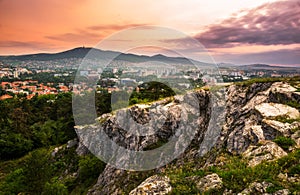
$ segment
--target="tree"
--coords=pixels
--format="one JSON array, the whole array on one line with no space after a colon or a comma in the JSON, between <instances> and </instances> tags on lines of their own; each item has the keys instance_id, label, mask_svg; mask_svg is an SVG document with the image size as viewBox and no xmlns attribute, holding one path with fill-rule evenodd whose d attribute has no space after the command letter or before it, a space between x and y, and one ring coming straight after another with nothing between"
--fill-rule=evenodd
<instances>
[{"instance_id":1,"label":"tree","mask_svg":"<svg viewBox=\"0 0 300 195\"><path fill-rule=\"evenodd\" d=\"M173 96L175 95L175 93L170 87L163 83L155 81L150 81L152 82L143 83L142 85L138 86L139 90L137 91L138 90L133 91L129 99L129 104L132 105L138 103L145 103L150 101L154 101L158 100L162 98Z\"/></svg>"}]
</instances>

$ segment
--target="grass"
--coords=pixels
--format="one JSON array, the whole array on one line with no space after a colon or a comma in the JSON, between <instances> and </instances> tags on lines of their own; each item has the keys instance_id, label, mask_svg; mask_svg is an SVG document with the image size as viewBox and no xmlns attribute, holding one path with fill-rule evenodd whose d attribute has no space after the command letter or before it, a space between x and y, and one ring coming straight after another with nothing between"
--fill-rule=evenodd
<instances>
[{"instance_id":1,"label":"grass","mask_svg":"<svg viewBox=\"0 0 300 195\"><path fill-rule=\"evenodd\" d=\"M198 190L195 184L198 180L206 175L213 173L217 173L222 179L224 188L207 192L203 194L221 194L225 188L231 190L235 193L241 192L243 190L253 182L261 182L265 181L274 184L266 190L268 191L266 192L273 193L281 189L289 189L293 193L299 193L300 189L300 184L283 181L276 176L280 173L288 173L288 175L294 175L300 172L300 149L290 153L286 156L275 161L268 162L264 162L254 167L249 167L247 159L244 159L240 156L234 156L226 153L222 154L223 163L225 162L223 166L212 166L208 168L196 168L194 163L187 163L178 168L171 167L166 170L166 175L170 177L171 181L171 185L173 189L171 194L182 194L183 190L187 194L198 194L203 193ZM190 180L192 176L196 177L196 180Z\"/></svg>"},{"instance_id":2,"label":"grass","mask_svg":"<svg viewBox=\"0 0 300 195\"><path fill-rule=\"evenodd\" d=\"M284 188L281 186L274 185L269 187L266 189L267 194L268 193L274 193L279 190L282 190Z\"/></svg>"},{"instance_id":3,"label":"grass","mask_svg":"<svg viewBox=\"0 0 300 195\"><path fill-rule=\"evenodd\" d=\"M286 116L278 116L274 118L274 120L284 123L289 123L290 124L294 122L300 122L300 118L292 119Z\"/></svg>"},{"instance_id":4,"label":"grass","mask_svg":"<svg viewBox=\"0 0 300 195\"><path fill-rule=\"evenodd\" d=\"M296 101L290 101L286 103L288 105L297 109L300 109L300 103Z\"/></svg>"},{"instance_id":5,"label":"grass","mask_svg":"<svg viewBox=\"0 0 300 195\"><path fill-rule=\"evenodd\" d=\"M200 178L205 176L206 172L203 170L199 170L195 168L193 163L186 163L181 167L176 167L178 168L173 167L168 170L167 171L167 175L168 175L170 179L170 183L172 187L172 191L171 194L182 194L183 192L186 194L197 194L199 191L196 186L196 184L193 180L192 177L198 177Z\"/></svg>"},{"instance_id":6,"label":"grass","mask_svg":"<svg viewBox=\"0 0 300 195\"><path fill-rule=\"evenodd\" d=\"M264 78L255 78L248 80L234 83L239 86L249 86L255 83L261 83L276 82L285 81L288 79L286 78L275 78L268 77Z\"/></svg>"},{"instance_id":7,"label":"grass","mask_svg":"<svg viewBox=\"0 0 300 195\"><path fill-rule=\"evenodd\" d=\"M234 83L239 86L249 86L255 83L260 83L277 82L283 82L294 83L298 81L300 81L300 77L289 77L291 78L283 77L265 77L261 78L255 78L248 80Z\"/></svg>"},{"instance_id":8,"label":"grass","mask_svg":"<svg viewBox=\"0 0 300 195\"><path fill-rule=\"evenodd\" d=\"M292 176L298 174L300 174L300 164L297 164L293 166L288 169L288 175Z\"/></svg>"},{"instance_id":9,"label":"grass","mask_svg":"<svg viewBox=\"0 0 300 195\"><path fill-rule=\"evenodd\" d=\"M294 127L296 128L291 129L291 133L295 133L300 130L300 128L298 127ZM300 136L300 132L298 132L299 134Z\"/></svg>"}]
</instances>

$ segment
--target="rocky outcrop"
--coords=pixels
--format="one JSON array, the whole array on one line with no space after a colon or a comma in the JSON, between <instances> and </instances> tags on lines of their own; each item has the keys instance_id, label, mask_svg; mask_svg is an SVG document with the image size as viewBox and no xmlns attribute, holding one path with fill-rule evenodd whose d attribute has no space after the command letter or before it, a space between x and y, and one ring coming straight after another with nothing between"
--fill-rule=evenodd
<instances>
[{"instance_id":1,"label":"rocky outcrop","mask_svg":"<svg viewBox=\"0 0 300 195\"><path fill-rule=\"evenodd\" d=\"M243 156L249 159L249 166L255 166L259 164L264 161L270 161L275 160L282 157L287 155L287 153L275 143L270 141L262 141L261 143L260 141L260 146L250 146L243 154Z\"/></svg>"},{"instance_id":2,"label":"rocky outcrop","mask_svg":"<svg viewBox=\"0 0 300 195\"><path fill-rule=\"evenodd\" d=\"M260 117L254 109L256 105L267 102L269 101L268 96L272 83L255 83L248 87L239 86L233 85L229 87L227 95L226 104L226 124L223 129L221 136L222 140L220 145L226 145L229 152L237 154L241 154L252 144L257 144L259 140L258 137L262 138L261 133L260 127L257 127L259 124ZM256 126L254 129L252 127Z\"/></svg>"},{"instance_id":3,"label":"rocky outcrop","mask_svg":"<svg viewBox=\"0 0 300 195\"><path fill-rule=\"evenodd\" d=\"M298 123L291 124L283 123L277 120L279 117L296 120L300 118L300 113L297 109L285 104L294 99L293 99L296 89L288 84L279 82L277 83L267 83L253 84L249 87L235 86L230 86L228 91L226 120L226 124L223 129L222 133L225 141L223 141L221 145L226 145L229 152L236 154L241 154L246 151L249 146L258 144L259 141L266 140L272 140L279 136L290 136L293 130L298 127ZM287 99L281 99L281 101L275 101L274 96L275 91L281 94L286 94Z\"/></svg>"},{"instance_id":4,"label":"rocky outcrop","mask_svg":"<svg viewBox=\"0 0 300 195\"><path fill-rule=\"evenodd\" d=\"M277 82L272 85L273 87L271 88L269 96L270 102L286 104L284 103L294 101L296 102L300 102L300 93L296 91L298 90L297 89L289 84L284 82Z\"/></svg>"},{"instance_id":5,"label":"rocky outcrop","mask_svg":"<svg viewBox=\"0 0 300 195\"><path fill-rule=\"evenodd\" d=\"M221 189L223 185L222 179L216 174L215 173L206 176L202 178L197 182L196 181L196 185L199 190L199 191L204 192L215 189Z\"/></svg>"},{"instance_id":6,"label":"rocky outcrop","mask_svg":"<svg viewBox=\"0 0 300 195\"><path fill-rule=\"evenodd\" d=\"M210 117L220 117L211 110L210 92L202 90L190 92L183 96L175 96L173 100L164 100L145 105L136 105L129 108L119 110L114 114L106 114L97 119L97 124L82 126L78 126L76 130L80 138L80 142L89 148L91 152L108 159L104 159L114 166L107 166L98 179L97 183L90 189L89 194L110 194L119 193L126 190L126 185L116 185L119 183L123 183L130 178L130 173L118 169L148 170L158 168L180 155L181 159L193 158L198 153L190 152L192 148L198 147L203 141L206 136L211 137L216 140L219 136L214 136L216 130L218 123L221 124L221 120L211 125L208 129ZM203 146L199 146L208 150L215 144L211 139ZM139 155L138 151L148 151L150 147L153 152L149 151L147 155ZM154 153L156 147L160 147L157 143L162 144L165 148L161 149ZM106 140L102 139L107 136ZM105 142L108 138L109 142ZM206 133L209 131L213 133ZM218 108L217 105L214 109Z\"/></svg>"},{"instance_id":7,"label":"rocky outcrop","mask_svg":"<svg viewBox=\"0 0 300 195\"><path fill-rule=\"evenodd\" d=\"M287 189L281 189L283 190L279 190L271 194L265 194L268 195L289 195L290 193L291 192Z\"/></svg>"},{"instance_id":8,"label":"rocky outcrop","mask_svg":"<svg viewBox=\"0 0 300 195\"><path fill-rule=\"evenodd\" d=\"M287 189L285 189L279 190L273 193L267 193L267 189L270 187L275 186L271 183L270 183L263 181L265 182L258 183L260 182L254 182L249 185L250 186L246 188L241 192L237 194L239 195L243 195L256 194L273 195L289 195L290 193L291 192Z\"/></svg>"},{"instance_id":9,"label":"rocky outcrop","mask_svg":"<svg viewBox=\"0 0 300 195\"><path fill-rule=\"evenodd\" d=\"M113 151L120 146L125 150L116 150L123 156L113 156L109 153L101 154L119 160L111 162L99 176L97 183L90 189L88 194L123 194L128 188L132 189L130 185L132 172L123 170L112 165L116 164L121 167L128 166L127 161L133 159L129 164L134 164L141 161L129 155L124 155L126 150L135 151L146 151L155 149L169 142L172 138L187 132L187 139L180 140L178 144L172 145L171 150L159 152L160 158L156 156L149 156L151 165L157 165L152 173L137 182L130 194L163 194L171 192L171 187L169 179L163 176L149 176L161 171L165 168L160 166L164 156L184 148L185 150L177 156L177 160L172 162L174 167L183 164L184 160L201 157L214 147L215 151L224 150L232 154L242 155L248 162L249 167L255 166L265 161L272 161L287 155L286 151L272 141L279 136L284 136L293 139L300 147L300 122L296 120L300 117L299 110L285 104L290 101L300 101L299 95L295 88L286 83L279 82L275 83L255 83L249 86L232 85L228 88L226 99L222 100L226 102L226 109L222 111L222 106L218 105L218 101L212 101L212 93L202 90L189 93L184 96L177 96L172 99L165 100L143 105L136 105L129 108L119 110L113 114L105 114L97 119L97 124L86 126L77 127L77 132L81 138L77 150L79 154L87 152L85 146L90 149L93 144L105 151ZM201 178L194 178L193 181L200 192L223 188L222 179L216 174L211 174ZM266 189L273 185L266 182L255 182L239 194L254 194L267 193ZM207 155L205 165L223 165L227 163L217 159L217 153ZM101 136L98 135L100 127L105 134L113 143L117 143L117 147L111 144L101 144ZM280 116L295 120L292 124L279 121ZM275 193L287 193L286 189ZM217 120L224 115L225 121ZM181 143L188 144L187 148ZM197 113L197 117L190 117ZM214 123L210 124L213 118ZM150 128L145 129L145 125Z\"/></svg>"},{"instance_id":10,"label":"rocky outcrop","mask_svg":"<svg viewBox=\"0 0 300 195\"><path fill-rule=\"evenodd\" d=\"M129 195L145 195L149 194L154 195L163 195L167 194L171 192L172 188L169 182L170 182L170 179L168 177L164 176L161 176L155 175L148 178L143 182L136 188L129 193Z\"/></svg>"},{"instance_id":11,"label":"rocky outcrop","mask_svg":"<svg viewBox=\"0 0 300 195\"><path fill-rule=\"evenodd\" d=\"M251 184L250 184L248 188L244 189L242 192L238 193L238 195L242 195L257 194L263 194L267 192L267 188L273 186L273 184L267 182L257 183L259 182L255 182Z\"/></svg>"}]
</instances>

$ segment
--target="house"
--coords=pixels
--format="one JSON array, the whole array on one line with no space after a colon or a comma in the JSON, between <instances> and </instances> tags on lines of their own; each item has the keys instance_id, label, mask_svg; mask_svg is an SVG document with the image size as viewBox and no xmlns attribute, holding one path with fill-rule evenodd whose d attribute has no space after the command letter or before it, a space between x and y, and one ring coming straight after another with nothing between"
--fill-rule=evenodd
<instances>
[{"instance_id":1,"label":"house","mask_svg":"<svg viewBox=\"0 0 300 195\"><path fill-rule=\"evenodd\" d=\"M13 96L6 94L1 96L0 95L0 100L10 99L14 97Z\"/></svg>"}]
</instances>

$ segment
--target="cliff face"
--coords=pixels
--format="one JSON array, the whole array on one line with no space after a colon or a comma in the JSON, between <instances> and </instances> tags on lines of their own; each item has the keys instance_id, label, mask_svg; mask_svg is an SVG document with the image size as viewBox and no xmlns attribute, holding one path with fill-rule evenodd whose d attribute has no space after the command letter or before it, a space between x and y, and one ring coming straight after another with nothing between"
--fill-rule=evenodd
<instances>
[{"instance_id":1,"label":"cliff face","mask_svg":"<svg viewBox=\"0 0 300 195\"><path fill-rule=\"evenodd\" d=\"M222 90L208 91L202 90L191 92L185 95L167 99L147 105L138 105L117 111L113 114L106 114L99 117L94 125L76 127L80 140L80 146L77 150L83 155L86 149L83 144L93 153L99 156L108 163L103 172L99 175L97 183L89 190L88 194L120 194L124 193L137 194L158 194L177 193L171 188L177 188L171 185L175 183L174 171L188 164L192 167L188 175L184 176L182 179L190 182L198 192L202 192L215 190L219 193L234 194L240 189L244 189L243 193L266 193L274 184L262 181L250 180L238 187L230 189L226 183L226 176L219 176L217 171L211 171L210 167L223 166L231 156L239 156L245 163L246 169L251 169L263 163L271 162L297 152L300 145L300 94L293 84L279 82L275 83L255 83L249 86L233 85L226 89L226 94L222 95ZM274 193L284 194L290 191L283 186ZM299 182L298 176L293 174L294 182ZM203 171L204 175L199 174L199 170ZM285 176L287 181L292 177Z\"/></svg>"},{"instance_id":2,"label":"cliff face","mask_svg":"<svg viewBox=\"0 0 300 195\"><path fill-rule=\"evenodd\" d=\"M77 127L77 131L82 143L90 149L92 153L104 159L108 164L103 173L99 176L97 184L90 190L90 194L105 193L109 194L120 192L125 190L128 183L130 183L130 172L121 169L140 171L145 171L154 169L159 172L162 167L176 158L185 159L189 153L189 158L198 155L199 146L203 141L205 136L209 134L209 129L212 133L213 128L208 128L210 123L210 119L213 113L212 108L213 103L210 98L211 93L203 90L190 92L183 96L177 96L146 105L138 105L125 109L118 110L113 114L104 114L96 120L96 124L82 127ZM208 142L203 149L208 150L213 144ZM116 186L122 182L126 185ZM218 126L214 123L213 126Z\"/></svg>"},{"instance_id":3,"label":"cliff face","mask_svg":"<svg viewBox=\"0 0 300 195\"><path fill-rule=\"evenodd\" d=\"M241 154L251 145L255 145L262 140L272 140L276 137L285 133L286 136L290 134L286 132L283 132L284 130L280 128L274 128L269 124L281 117L292 118L296 119L299 118L299 114L298 110L287 105L290 102L299 102L299 92L296 92L296 89L288 84L282 83L256 83L248 87L231 86L228 91L226 121L226 125L223 132L226 137L226 146L229 152ZM284 126L284 124L277 121L278 125ZM298 121L294 125L298 124Z\"/></svg>"}]
</instances>

